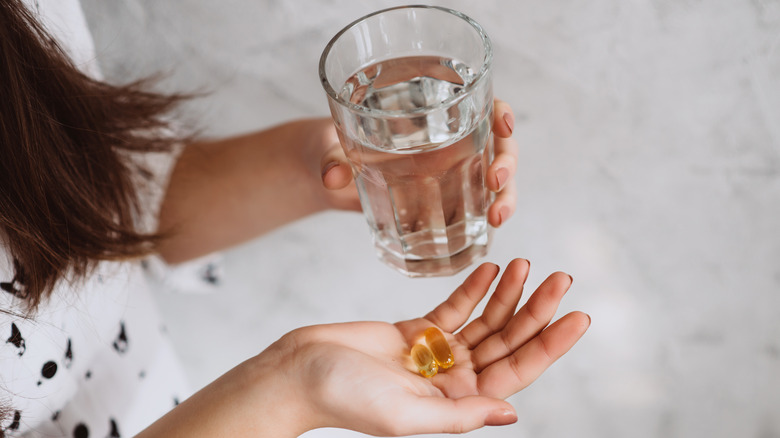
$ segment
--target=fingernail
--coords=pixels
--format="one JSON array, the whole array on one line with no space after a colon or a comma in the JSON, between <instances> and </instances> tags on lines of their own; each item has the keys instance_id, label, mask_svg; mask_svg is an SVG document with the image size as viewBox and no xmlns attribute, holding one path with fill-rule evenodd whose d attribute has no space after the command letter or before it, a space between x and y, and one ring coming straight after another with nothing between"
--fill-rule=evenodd
<instances>
[{"instance_id":1,"label":"fingernail","mask_svg":"<svg viewBox=\"0 0 780 438\"><path fill-rule=\"evenodd\" d=\"M570 280L570 284L573 284L573 278L570 274L566 274L569 276Z\"/></svg>"},{"instance_id":2,"label":"fingernail","mask_svg":"<svg viewBox=\"0 0 780 438\"><path fill-rule=\"evenodd\" d=\"M592 321L590 316L589 314L585 314L587 317L589 322L588 326L590 326Z\"/></svg>"},{"instance_id":3,"label":"fingernail","mask_svg":"<svg viewBox=\"0 0 780 438\"><path fill-rule=\"evenodd\" d=\"M331 161L323 168L322 173L323 178L332 168L336 167L339 163L335 161Z\"/></svg>"},{"instance_id":4,"label":"fingernail","mask_svg":"<svg viewBox=\"0 0 780 438\"><path fill-rule=\"evenodd\" d=\"M505 113L504 112L503 118L510 132L510 134L512 134L514 127L514 119L509 112Z\"/></svg>"},{"instance_id":5,"label":"fingernail","mask_svg":"<svg viewBox=\"0 0 780 438\"><path fill-rule=\"evenodd\" d=\"M496 171L497 189L498 191L502 190L505 184L509 177L509 171L505 168L500 168Z\"/></svg>"},{"instance_id":6,"label":"fingernail","mask_svg":"<svg viewBox=\"0 0 780 438\"><path fill-rule=\"evenodd\" d=\"M509 409L499 409L490 412L485 419L485 426L499 426L511 424L517 422L517 416L513 410Z\"/></svg>"},{"instance_id":7,"label":"fingernail","mask_svg":"<svg viewBox=\"0 0 780 438\"><path fill-rule=\"evenodd\" d=\"M500 208L499 213L499 226L503 224L509 217L510 213L509 207L505 206L504 206Z\"/></svg>"}]
</instances>

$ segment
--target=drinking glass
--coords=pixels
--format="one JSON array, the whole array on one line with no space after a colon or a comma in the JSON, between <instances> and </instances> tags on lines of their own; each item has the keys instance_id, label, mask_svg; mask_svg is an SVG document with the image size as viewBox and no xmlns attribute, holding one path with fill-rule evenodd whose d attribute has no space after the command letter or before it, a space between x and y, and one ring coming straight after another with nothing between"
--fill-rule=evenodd
<instances>
[{"instance_id":1,"label":"drinking glass","mask_svg":"<svg viewBox=\"0 0 780 438\"><path fill-rule=\"evenodd\" d=\"M413 277L452 275L486 254L492 230L487 221L487 210L494 197L485 184L485 175L494 155L491 131L493 106L491 68L492 50L490 40L480 25L462 13L446 8L427 6L404 6L374 12L349 24L327 44L320 59L319 73L342 146L351 167L363 210L380 259L400 272Z\"/></svg>"}]
</instances>

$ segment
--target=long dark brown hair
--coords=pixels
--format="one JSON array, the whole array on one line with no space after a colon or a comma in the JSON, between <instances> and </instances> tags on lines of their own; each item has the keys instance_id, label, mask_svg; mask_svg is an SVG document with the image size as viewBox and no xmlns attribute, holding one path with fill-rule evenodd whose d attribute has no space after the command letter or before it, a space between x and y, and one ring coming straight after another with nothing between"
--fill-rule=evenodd
<instances>
[{"instance_id":1,"label":"long dark brown hair","mask_svg":"<svg viewBox=\"0 0 780 438\"><path fill-rule=\"evenodd\" d=\"M23 299L32 311L50 294L57 281L67 275L82 279L98 261L128 259L149 253L161 236L139 231L136 222L140 209L138 193L139 175L145 174L130 157L137 153L165 151L177 140L166 134L166 115L182 97L178 95L162 95L147 91L147 80L123 85L111 85L89 77L80 71L20 0L0 0L0 238L13 260L15 275L12 281L3 280L1 293L12 293Z\"/></svg>"}]
</instances>

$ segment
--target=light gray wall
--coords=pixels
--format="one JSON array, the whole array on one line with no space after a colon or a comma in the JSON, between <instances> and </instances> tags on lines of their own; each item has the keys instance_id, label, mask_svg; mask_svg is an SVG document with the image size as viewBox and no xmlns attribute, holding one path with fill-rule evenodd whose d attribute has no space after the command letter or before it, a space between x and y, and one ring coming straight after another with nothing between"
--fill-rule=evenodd
<instances>
[{"instance_id":1,"label":"light gray wall","mask_svg":"<svg viewBox=\"0 0 780 438\"><path fill-rule=\"evenodd\" d=\"M464 11L484 25L495 42L495 93L512 104L518 116L515 135L521 147L518 175L518 211L499 232L487 260L504 265L514 256L532 260L532 287L554 270L566 270L576 279L559 313L581 308L593 317L593 326L580 343L536 383L511 399L521 417L517 425L474 432L473 437L780 437L780 371L780 131L780 2L776 0L636 0L474 2L434 1ZM161 89L211 92L185 107L185 115L211 135L234 134L296 118L327 115L327 106L316 75L318 56L328 39L343 25L367 12L401 2L196 0L110 2L82 0L107 78L120 82L158 71L168 72ZM305 220L226 253L226 279L216 295L162 296L161 301L193 382L199 387L298 325L358 319L395 320L419 315L444 298L465 274L447 279L409 281L375 261L366 226L359 214L327 213Z\"/></svg>"}]
</instances>

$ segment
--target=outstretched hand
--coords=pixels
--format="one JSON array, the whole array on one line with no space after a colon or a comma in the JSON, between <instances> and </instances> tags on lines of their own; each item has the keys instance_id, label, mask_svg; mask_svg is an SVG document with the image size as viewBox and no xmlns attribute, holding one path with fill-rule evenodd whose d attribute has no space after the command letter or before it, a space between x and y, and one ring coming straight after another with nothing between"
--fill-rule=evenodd
<instances>
[{"instance_id":1,"label":"outstretched hand","mask_svg":"<svg viewBox=\"0 0 780 438\"><path fill-rule=\"evenodd\" d=\"M338 427L375 435L394 436L428 433L462 433L488 425L505 425L517 420L513 407L503 399L525 388L578 341L590 325L590 318L582 312L572 312L550 324L560 301L571 284L571 276L556 272L545 280L521 308L515 313L529 269L527 260L517 259L509 264L480 316L466 323L476 306L486 295L499 270L495 264L484 264L477 268L447 300L424 317L392 324L380 322L358 322L305 327L290 332L261 353L237 366L187 399L140 434L138 438L235 436L280 438L295 437L313 428ZM434 325L444 331L453 351L456 365L430 378L421 377L408 354L425 329Z\"/></svg>"},{"instance_id":2,"label":"outstretched hand","mask_svg":"<svg viewBox=\"0 0 780 438\"><path fill-rule=\"evenodd\" d=\"M404 435L424 433L461 433L487 425L503 425L516 421L514 410L504 399L526 387L575 344L588 328L591 319L583 312L572 312L550 324L560 301L571 284L571 276L556 272L545 280L523 306L515 313L529 269L527 260L517 259L510 263L480 316L466 324L475 307L484 297L500 269L494 264L484 264L477 268L447 300L424 317L392 324L377 322L359 322L308 327L297 330L280 341L294 344L299 367L295 371L311 400L314 425L346 428L374 435ZM423 378L416 370L409 357L409 350L419 339L423 330L434 325L444 331L453 351L456 365L430 378Z\"/></svg>"}]
</instances>

